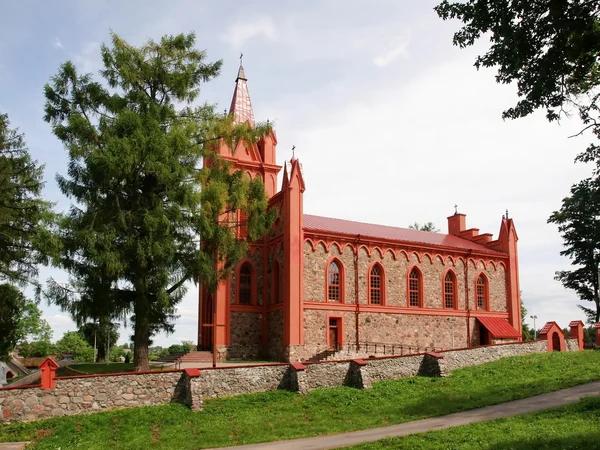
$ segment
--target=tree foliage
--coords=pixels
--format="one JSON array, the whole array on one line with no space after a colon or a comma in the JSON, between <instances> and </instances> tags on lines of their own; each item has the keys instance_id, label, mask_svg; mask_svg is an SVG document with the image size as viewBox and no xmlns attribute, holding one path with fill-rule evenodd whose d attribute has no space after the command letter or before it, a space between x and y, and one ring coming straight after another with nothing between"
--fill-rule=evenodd
<instances>
[{"instance_id":1,"label":"tree foliage","mask_svg":"<svg viewBox=\"0 0 600 450\"><path fill-rule=\"evenodd\" d=\"M421 231L434 232L436 233L441 231L437 228L434 223L430 221L426 223L420 224L417 222L412 223L414 224L410 224L408 228Z\"/></svg>"},{"instance_id":2,"label":"tree foliage","mask_svg":"<svg viewBox=\"0 0 600 450\"><path fill-rule=\"evenodd\" d=\"M106 356L108 353L108 346L115 346L120 336L117 326L113 323L101 321L97 323L87 323L79 327L78 332L83 339L91 346L97 348L97 361L101 362L105 361Z\"/></svg>"},{"instance_id":3,"label":"tree foliage","mask_svg":"<svg viewBox=\"0 0 600 450\"><path fill-rule=\"evenodd\" d=\"M74 331L67 331L56 343L56 350L61 353L73 353L73 359L78 362L93 362L93 348L82 338L78 332Z\"/></svg>"},{"instance_id":4,"label":"tree foliage","mask_svg":"<svg viewBox=\"0 0 600 450\"><path fill-rule=\"evenodd\" d=\"M571 107L576 108L587 127L600 137L600 114L597 88L600 83L600 3L596 0L472 0L457 2L444 0L434 9L442 19L459 19L463 24L462 28L454 34L453 44L463 48L473 45L482 38L489 38L491 45L486 53L475 58L475 67L492 67L497 69L496 82L505 84L516 82L519 102L502 113L504 118L517 118L526 116L538 109L545 108L548 120L556 120ZM598 147L593 143L581 158L598 158Z\"/></svg>"},{"instance_id":5,"label":"tree foliage","mask_svg":"<svg viewBox=\"0 0 600 450\"><path fill-rule=\"evenodd\" d=\"M41 312L36 302L26 298L18 288L9 284L0 284L0 331L0 359L6 358L9 352L12 351L17 344L24 343L26 339L31 339L50 342L52 331L49 325L41 316Z\"/></svg>"},{"instance_id":6,"label":"tree foliage","mask_svg":"<svg viewBox=\"0 0 600 450\"><path fill-rule=\"evenodd\" d=\"M562 283L564 287L575 291L581 300L592 302L593 307L589 308L579 305L586 315L589 323L597 323L600 319L598 267L600 263L600 186L598 178L589 178L572 186L571 195L563 199L560 210L553 212L547 222L557 224L565 248L560 254L568 257L575 268L572 270L558 271L555 278Z\"/></svg>"},{"instance_id":7,"label":"tree foliage","mask_svg":"<svg viewBox=\"0 0 600 450\"><path fill-rule=\"evenodd\" d=\"M31 159L22 134L16 129L12 129L7 115L0 113L0 282L5 281L21 284L33 281L38 272L37 268L39 263L47 263L47 254L54 252L52 231L54 216L51 210L51 203L42 199L41 193L43 185L43 166L38 165L36 161Z\"/></svg>"},{"instance_id":8,"label":"tree foliage","mask_svg":"<svg viewBox=\"0 0 600 450\"><path fill-rule=\"evenodd\" d=\"M69 167L67 176L57 176L60 191L75 201L69 213L60 218L63 252L58 263L70 273L72 290L65 290L55 284L49 287L49 297L80 320L98 318L102 313L111 318L128 316L134 325L134 363L137 369L147 369L149 337L160 331L172 332L177 305L185 293L184 282L191 280L211 286L218 282L247 250L247 243L237 237L229 211L244 210L250 238L260 237L268 225L267 202L260 179L251 180L240 172L232 172L228 163L216 154L217 143L224 141L231 146L240 140L253 141L271 131L269 124L252 127L246 124L234 126L232 117L216 113L212 105L193 106L202 84L219 74L221 62L207 63L205 52L196 50L194 35L165 36L158 42L150 41L136 49L113 33L111 47L102 45L103 82L94 81L90 74L79 74L72 62L65 62L45 90L46 100L45 117L68 151ZM198 169L202 158L208 158L212 163L204 169Z\"/></svg>"}]
</instances>

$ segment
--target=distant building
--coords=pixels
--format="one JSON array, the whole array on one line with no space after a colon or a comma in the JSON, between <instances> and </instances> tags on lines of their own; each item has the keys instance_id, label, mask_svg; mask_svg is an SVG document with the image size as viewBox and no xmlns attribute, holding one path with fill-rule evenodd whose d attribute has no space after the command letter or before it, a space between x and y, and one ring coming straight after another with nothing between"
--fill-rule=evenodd
<instances>
[{"instance_id":1,"label":"distant building","mask_svg":"<svg viewBox=\"0 0 600 450\"><path fill-rule=\"evenodd\" d=\"M213 336L210 326L215 308L217 326L216 337L218 351L226 353L228 357L260 358L269 356L281 360L306 360L321 354L324 350L377 344L412 351L465 347L498 342L520 340L521 332L517 245L518 239L513 220L503 216L498 239L475 228L466 229L466 215L457 212L448 218L448 234L435 233L314 216L304 214L303 195L305 187L301 163L295 157L285 164L281 188L277 190L277 175L282 168L276 164L277 136L273 133L254 144L238 143L234 151L222 144L220 150L221 156L231 161L235 169L262 179L272 208L277 209L278 217L272 230L262 241L252 243L250 252L220 285L214 301L200 287L198 342L201 349L211 349ZM237 123L255 123L244 70L240 66L230 110ZM242 226L238 231L243 238L245 232Z\"/></svg>"}]
</instances>

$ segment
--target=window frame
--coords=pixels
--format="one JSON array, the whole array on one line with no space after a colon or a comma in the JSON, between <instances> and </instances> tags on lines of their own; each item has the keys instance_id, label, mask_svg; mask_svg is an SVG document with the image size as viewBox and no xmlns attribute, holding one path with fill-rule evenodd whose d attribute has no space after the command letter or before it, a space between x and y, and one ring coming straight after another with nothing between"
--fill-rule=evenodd
<instances>
[{"instance_id":1,"label":"window frame","mask_svg":"<svg viewBox=\"0 0 600 450\"><path fill-rule=\"evenodd\" d=\"M327 262L325 268L325 287L324 302L327 303L337 304L341 304L345 303L345 268L343 262L337 257L331 257ZM329 299L329 286L330 288L329 276L330 272L329 271L330 267L334 262L337 266L339 275L339 282L338 286L339 298L337 301Z\"/></svg>"},{"instance_id":2,"label":"window frame","mask_svg":"<svg viewBox=\"0 0 600 450\"><path fill-rule=\"evenodd\" d=\"M423 273L417 265L413 265L408 269L406 277L407 293L407 307L412 309L419 308L424 308L423 277ZM418 306L411 305L411 279L411 275L415 270L418 275L418 288L417 292L418 296Z\"/></svg>"},{"instance_id":3,"label":"window frame","mask_svg":"<svg viewBox=\"0 0 600 450\"><path fill-rule=\"evenodd\" d=\"M236 269L236 289L235 304L241 306L253 306L257 305L256 278L256 271L251 261L247 259L243 259L238 265ZM241 271L244 266L249 267L250 273L250 303L240 303L241 283Z\"/></svg>"},{"instance_id":4,"label":"window frame","mask_svg":"<svg viewBox=\"0 0 600 450\"><path fill-rule=\"evenodd\" d=\"M477 274L474 280L474 284L475 288L474 287L475 299L475 309L483 311L490 311L489 286L489 279L483 271ZM484 299L484 306L482 307L479 306L479 288L480 284L478 279L483 278L484 282L483 281L484 293L483 292Z\"/></svg>"},{"instance_id":5,"label":"window frame","mask_svg":"<svg viewBox=\"0 0 600 450\"><path fill-rule=\"evenodd\" d=\"M458 309L458 279L455 273L452 269L447 269L444 273L442 277L442 305L443 309L450 309L454 310ZM452 294L453 302L453 306L451 307L447 306L446 297L447 292L446 291L446 283L449 282L445 279L450 275L452 278L453 290Z\"/></svg>"},{"instance_id":6,"label":"window frame","mask_svg":"<svg viewBox=\"0 0 600 450\"><path fill-rule=\"evenodd\" d=\"M386 284L385 271L382 264L380 262L376 261L369 266L367 274L367 301L368 305L377 306L386 306L386 290L385 288ZM377 266L380 270L379 279L379 283L380 303L372 303L372 272Z\"/></svg>"},{"instance_id":7,"label":"window frame","mask_svg":"<svg viewBox=\"0 0 600 450\"><path fill-rule=\"evenodd\" d=\"M278 259L274 259L273 261L271 273L271 293L269 301L270 305L276 305L282 303L281 286L281 265Z\"/></svg>"}]
</instances>

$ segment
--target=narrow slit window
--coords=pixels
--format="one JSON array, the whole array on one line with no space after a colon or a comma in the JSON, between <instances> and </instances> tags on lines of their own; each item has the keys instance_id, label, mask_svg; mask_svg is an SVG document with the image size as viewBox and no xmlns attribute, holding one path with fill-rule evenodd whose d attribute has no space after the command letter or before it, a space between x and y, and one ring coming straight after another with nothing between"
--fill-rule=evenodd
<instances>
[{"instance_id":1,"label":"narrow slit window","mask_svg":"<svg viewBox=\"0 0 600 450\"><path fill-rule=\"evenodd\" d=\"M456 304L456 278L452 272L448 272L445 277L444 284L444 304L445 308L455 308Z\"/></svg>"},{"instance_id":2,"label":"narrow slit window","mask_svg":"<svg viewBox=\"0 0 600 450\"><path fill-rule=\"evenodd\" d=\"M370 296L369 303L377 305L381 305L383 296L382 293L382 271L380 265L376 265L371 269L370 276Z\"/></svg>"},{"instance_id":3,"label":"narrow slit window","mask_svg":"<svg viewBox=\"0 0 600 450\"><path fill-rule=\"evenodd\" d=\"M328 302L341 302L341 270L339 265L337 261L332 261L328 268L327 281L328 279Z\"/></svg>"},{"instance_id":4,"label":"narrow slit window","mask_svg":"<svg viewBox=\"0 0 600 450\"><path fill-rule=\"evenodd\" d=\"M420 307L421 305L420 299L421 295L420 284L420 275L419 271L414 267L409 274L409 307Z\"/></svg>"},{"instance_id":5,"label":"narrow slit window","mask_svg":"<svg viewBox=\"0 0 600 450\"><path fill-rule=\"evenodd\" d=\"M476 287L477 305L478 309L487 309L487 302L488 304L487 297L488 291L487 284L487 280L483 274L480 274L477 280Z\"/></svg>"},{"instance_id":6,"label":"narrow slit window","mask_svg":"<svg viewBox=\"0 0 600 450\"><path fill-rule=\"evenodd\" d=\"M244 263L240 269L239 274L239 289L238 296L239 304L244 305L251 305L252 274L250 266L248 263Z\"/></svg>"}]
</instances>

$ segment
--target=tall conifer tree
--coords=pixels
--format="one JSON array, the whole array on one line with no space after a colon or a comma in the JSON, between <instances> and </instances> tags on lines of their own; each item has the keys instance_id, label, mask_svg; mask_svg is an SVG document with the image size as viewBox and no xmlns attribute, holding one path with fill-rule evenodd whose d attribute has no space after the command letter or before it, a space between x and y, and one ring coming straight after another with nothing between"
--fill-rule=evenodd
<instances>
[{"instance_id":1,"label":"tall conifer tree","mask_svg":"<svg viewBox=\"0 0 600 450\"><path fill-rule=\"evenodd\" d=\"M230 166L215 153L217 146L223 139L232 149L238 140L254 141L271 130L268 124L251 127L247 124L234 126L232 117L216 113L211 105L195 106L201 84L218 75L222 62L207 63L205 52L195 50L195 35L164 36L159 42L150 41L137 49L112 33L112 46L101 46L103 82L94 81L90 74L80 75L71 62L65 62L46 88L46 119L68 151L68 176L57 176L62 193L75 200L70 212L61 221L64 251L60 262L71 274L77 295L63 296L64 308L81 308L90 318L100 310L130 314L134 327L134 364L138 370L148 369L148 347L152 334L163 330L172 331L177 304L185 293L184 285L187 280L200 281L211 289L241 257L247 249L247 241L239 239L231 211L244 210L250 239L262 236L272 219L266 212L267 200L260 179L251 180L240 172L233 172ZM199 169L202 158L209 158L212 164L204 169Z\"/></svg>"}]
</instances>

